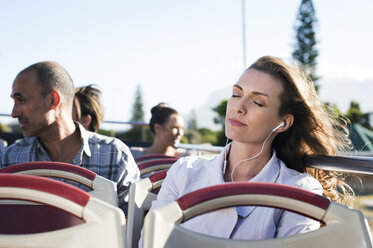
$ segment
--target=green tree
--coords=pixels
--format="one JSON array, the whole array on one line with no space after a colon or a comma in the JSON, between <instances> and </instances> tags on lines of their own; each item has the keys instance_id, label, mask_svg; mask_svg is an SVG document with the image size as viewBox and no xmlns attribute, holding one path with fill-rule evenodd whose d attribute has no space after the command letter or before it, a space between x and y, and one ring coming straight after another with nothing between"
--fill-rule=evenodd
<instances>
[{"instance_id":1,"label":"green tree","mask_svg":"<svg viewBox=\"0 0 373 248\"><path fill-rule=\"evenodd\" d=\"M182 143L199 144L201 140L201 136L198 131L196 116L195 110L192 110L189 115L186 124L186 128L184 134L184 135L181 141Z\"/></svg>"},{"instance_id":2,"label":"green tree","mask_svg":"<svg viewBox=\"0 0 373 248\"><path fill-rule=\"evenodd\" d=\"M98 131L98 133L103 135L110 136L115 136L115 132L114 130L110 130L102 129L100 128Z\"/></svg>"},{"instance_id":3,"label":"green tree","mask_svg":"<svg viewBox=\"0 0 373 248\"><path fill-rule=\"evenodd\" d=\"M218 133L220 132L215 132L207 128L200 128L199 127L198 132L201 136L200 143L205 144L217 144ZM224 144L225 146L225 143Z\"/></svg>"},{"instance_id":4,"label":"green tree","mask_svg":"<svg viewBox=\"0 0 373 248\"><path fill-rule=\"evenodd\" d=\"M373 129L372 128L370 125L370 120L369 113L363 113L360 109L359 103L358 103L355 101L351 101L350 106L345 115L351 122L353 124L355 123L360 124L365 127L369 129Z\"/></svg>"},{"instance_id":5,"label":"green tree","mask_svg":"<svg viewBox=\"0 0 373 248\"><path fill-rule=\"evenodd\" d=\"M0 123L0 132L10 132L10 130L9 126L8 126L4 124Z\"/></svg>"},{"instance_id":6,"label":"green tree","mask_svg":"<svg viewBox=\"0 0 373 248\"><path fill-rule=\"evenodd\" d=\"M200 144L201 138L201 136L197 130L193 129L187 129L184 131L184 135L181 141L181 143L190 144Z\"/></svg>"},{"instance_id":7,"label":"green tree","mask_svg":"<svg viewBox=\"0 0 373 248\"><path fill-rule=\"evenodd\" d=\"M144 122L144 116L143 105L142 94L141 85L138 85L136 89L135 95L135 99L134 103L132 107L132 114L131 121Z\"/></svg>"},{"instance_id":8,"label":"green tree","mask_svg":"<svg viewBox=\"0 0 373 248\"><path fill-rule=\"evenodd\" d=\"M217 142L217 136L218 132L213 131L207 128L198 128L197 121L196 113L195 110L192 110L189 116L188 121L186 127L185 133L183 138L182 143L199 144L216 144Z\"/></svg>"},{"instance_id":9,"label":"green tree","mask_svg":"<svg viewBox=\"0 0 373 248\"><path fill-rule=\"evenodd\" d=\"M195 110L192 110L189 116L187 124L187 129L192 130L197 130L198 128L197 123L197 119Z\"/></svg>"},{"instance_id":10,"label":"green tree","mask_svg":"<svg viewBox=\"0 0 373 248\"><path fill-rule=\"evenodd\" d=\"M123 140L127 140L146 141L150 141L150 137L152 137L152 135L148 126L133 126L132 128L125 132L118 133L117 132L116 137Z\"/></svg>"},{"instance_id":11,"label":"green tree","mask_svg":"<svg viewBox=\"0 0 373 248\"><path fill-rule=\"evenodd\" d=\"M316 47L317 41L316 41L314 28L317 23L314 6L313 5L312 0L302 0L298 10L297 19L295 26L296 36L296 43L294 47L295 49L292 54L292 57L298 62L300 66L308 76L315 84L316 91L318 92L319 86L317 82L319 78L316 73L317 58L319 54Z\"/></svg>"},{"instance_id":12,"label":"green tree","mask_svg":"<svg viewBox=\"0 0 373 248\"><path fill-rule=\"evenodd\" d=\"M132 106L132 115L130 120L134 122L144 122L144 116L143 103L141 85L138 85L136 89L134 102ZM147 140L147 137L151 137L150 132L148 127L146 126L132 126L128 131L117 135L121 138L123 139L140 140L144 141Z\"/></svg>"},{"instance_id":13,"label":"green tree","mask_svg":"<svg viewBox=\"0 0 373 248\"><path fill-rule=\"evenodd\" d=\"M324 101L323 106L324 110L329 114L335 117L339 117L344 115L342 113L338 107L335 103L325 102Z\"/></svg>"},{"instance_id":14,"label":"green tree","mask_svg":"<svg viewBox=\"0 0 373 248\"><path fill-rule=\"evenodd\" d=\"M227 104L228 100L222 100L217 106L213 108L213 112L214 110L217 114L217 117L214 117L214 123L222 125L222 129L217 133L217 140L215 144L214 145L224 146L226 143L225 128L225 120Z\"/></svg>"}]
</instances>

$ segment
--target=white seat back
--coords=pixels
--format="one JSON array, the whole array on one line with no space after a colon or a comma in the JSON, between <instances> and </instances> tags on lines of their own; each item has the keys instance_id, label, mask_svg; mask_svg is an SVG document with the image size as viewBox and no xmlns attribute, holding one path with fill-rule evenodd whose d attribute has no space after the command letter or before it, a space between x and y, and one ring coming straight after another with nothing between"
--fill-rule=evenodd
<instances>
[{"instance_id":1,"label":"white seat back","mask_svg":"<svg viewBox=\"0 0 373 248\"><path fill-rule=\"evenodd\" d=\"M147 178L142 179L139 181L131 185L129 193L128 215L127 222L127 248L133 248L138 247L138 242L140 238L141 234L141 230L143 226L144 217L148 210L150 209L152 201L156 199L157 195L151 191L157 190L160 188L163 181L166 176L167 170L164 170L153 175Z\"/></svg>"},{"instance_id":2,"label":"white seat back","mask_svg":"<svg viewBox=\"0 0 373 248\"><path fill-rule=\"evenodd\" d=\"M123 248L125 244L125 219L122 210L89 195L85 192L71 185L51 179L29 175L0 174L0 208L6 211L0 211L1 218L0 219L1 233L0 238L0 247L80 247L84 248L101 247L117 247ZM35 220L14 218L21 214L25 214L25 216ZM55 213L50 215L49 209L54 209L52 213ZM39 207L43 212L39 215L40 211Z\"/></svg>"},{"instance_id":3,"label":"white seat back","mask_svg":"<svg viewBox=\"0 0 373 248\"><path fill-rule=\"evenodd\" d=\"M0 170L0 173L11 173L32 175L39 176L60 178L73 181L92 189L89 194L110 204L114 206L118 206L118 200L116 183L101 176L85 168L81 167L71 164L58 162L48 161L37 161L33 162L29 162L12 165L4 168Z\"/></svg>"},{"instance_id":4,"label":"white seat back","mask_svg":"<svg viewBox=\"0 0 373 248\"><path fill-rule=\"evenodd\" d=\"M365 217L362 212L328 200L326 198L305 190L285 185L269 183L227 183L202 189L188 194L169 204L151 212L146 216L144 225L143 248L178 247L250 247L264 248L275 247L300 247L304 248L325 247L372 247L371 233ZM238 205L257 205L280 208L299 213L324 223L325 226L317 230L293 236L275 239L263 240L233 240L213 237L194 232L181 227L177 224L184 222L197 215L213 210Z\"/></svg>"}]
</instances>

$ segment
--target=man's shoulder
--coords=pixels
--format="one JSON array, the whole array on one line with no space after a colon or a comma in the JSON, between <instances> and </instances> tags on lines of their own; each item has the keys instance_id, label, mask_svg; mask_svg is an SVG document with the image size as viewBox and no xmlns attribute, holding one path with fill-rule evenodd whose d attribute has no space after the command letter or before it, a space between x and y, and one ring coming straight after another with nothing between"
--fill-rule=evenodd
<instances>
[{"instance_id":1,"label":"man's shoulder","mask_svg":"<svg viewBox=\"0 0 373 248\"><path fill-rule=\"evenodd\" d=\"M2 149L3 154L6 153L8 153L16 150L20 150L29 149L32 145L36 144L36 139L35 137L31 137L29 138L23 138L18 140L3 150Z\"/></svg>"},{"instance_id":2,"label":"man's shoulder","mask_svg":"<svg viewBox=\"0 0 373 248\"><path fill-rule=\"evenodd\" d=\"M33 147L35 147L36 143L36 138L30 137L32 138L24 138L12 144L6 148L1 151L0 156L0 161L1 167L5 167L5 166L17 163L24 162L28 162L31 156L32 151L34 151Z\"/></svg>"}]
</instances>

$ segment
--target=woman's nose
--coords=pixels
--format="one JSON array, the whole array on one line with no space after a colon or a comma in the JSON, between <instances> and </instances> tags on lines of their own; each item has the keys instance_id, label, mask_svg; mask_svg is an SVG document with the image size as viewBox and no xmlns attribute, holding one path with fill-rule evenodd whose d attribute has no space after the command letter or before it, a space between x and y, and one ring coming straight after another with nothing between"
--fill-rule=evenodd
<instances>
[{"instance_id":1,"label":"woman's nose","mask_svg":"<svg viewBox=\"0 0 373 248\"><path fill-rule=\"evenodd\" d=\"M238 102L237 100L236 106L235 106L238 113L243 114L245 114L247 111L247 107L246 105L247 99L244 99L242 96L241 100L240 98Z\"/></svg>"}]
</instances>

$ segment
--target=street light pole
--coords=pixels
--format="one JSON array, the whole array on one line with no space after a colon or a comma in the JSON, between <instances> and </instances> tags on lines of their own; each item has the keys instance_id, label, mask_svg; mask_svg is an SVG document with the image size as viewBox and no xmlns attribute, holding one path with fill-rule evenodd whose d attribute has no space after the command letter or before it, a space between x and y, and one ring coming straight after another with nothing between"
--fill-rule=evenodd
<instances>
[{"instance_id":1,"label":"street light pole","mask_svg":"<svg viewBox=\"0 0 373 248\"><path fill-rule=\"evenodd\" d=\"M246 68L246 27L245 8L245 0L242 0L242 36L243 54L243 63L244 71Z\"/></svg>"}]
</instances>

